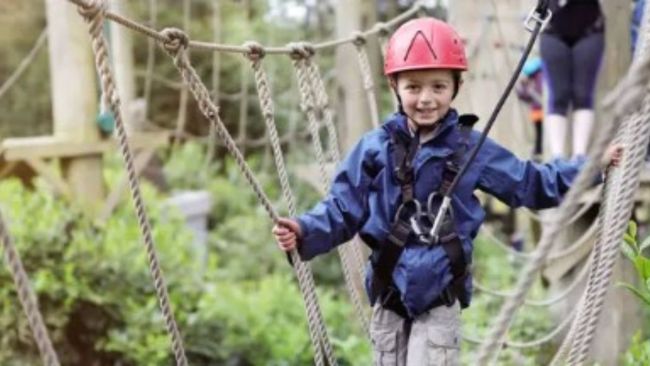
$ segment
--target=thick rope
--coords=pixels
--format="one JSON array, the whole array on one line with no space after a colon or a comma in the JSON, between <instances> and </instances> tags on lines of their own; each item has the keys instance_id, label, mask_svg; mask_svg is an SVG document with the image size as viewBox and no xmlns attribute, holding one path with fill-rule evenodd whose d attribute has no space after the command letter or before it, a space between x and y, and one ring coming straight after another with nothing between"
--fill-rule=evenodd
<instances>
[{"instance_id":1,"label":"thick rope","mask_svg":"<svg viewBox=\"0 0 650 366\"><path fill-rule=\"evenodd\" d=\"M15 71L6 79L0 88L0 99L2 99L7 92L15 83L30 65L32 64L41 48L44 46L47 39L47 27L41 33L37 39L37 40L32 48L19 64Z\"/></svg>"},{"instance_id":2,"label":"thick rope","mask_svg":"<svg viewBox=\"0 0 650 366\"><path fill-rule=\"evenodd\" d=\"M105 17L132 30L152 38L162 43L166 41L165 36L156 30L116 13L105 11ZM220 44L212 42L192 41L188 41L187 47L198 50L213 51L245 54L249 51L246 47L240 46ZM383 23L387 27L392 28L411 18L426 6L425 1L417 0L413 4L409 9L387 22ZM346 44L351 43L355 40L354 36L342 38L313 45L315 50L320 50L337 47ZM294 50L290 47L264 47L267 54L277 54L290 55ZM361 34L366 37L370 36L379 32L379 28L372 27ZM67 0L79 6L85 6L87 0Z\"/></svg>"},{"instance_id":3,"label":"thick rope","mask_svg":"<svg viewBox=\"0 0 650 366\"><path fill-rule=\"evenodd\" d=\"M611 213L606 213L604 223L606 223L601 239L606 244L603 255L603 263L598 267L593 283L593 290L587 298L585 311L578 322L579 326L573 344L568 363L572 365L581 365L585 362L604 301L611 282L614 267L620 255L620 239L625 231L634 204L635 194L639 186L640 176L647 150L647 142L650 137L650 95L644 99L644 107L642 112L632 117L632 121L626 129L624 141L626 150L620 178L614 188L619 195L613 199Z\"/></svg>"},{"instance_id":4,"label":"thick rope","mask_svg":"<svg viewBox=\"0 0 650 366\"><path fill-rule=\"evenodd\" d=\"M647 142L650 135L650 95L646 83L646 93L642 109L630 115L624 124L621 134L625 150L623 158L622 168L610 174L604 200L606 204L600 218L605 228L598 241L602 241L603 251L602 263L594 270L583 296L584 302L581 313L572 326L576 328L571 340L571 348L568 358L568 365L582 365L586 360L607 292L609 288L614 267L619 257L620 239L625 231L634 202L634 194L638 187L640 178L640 174L647 151ZM650 57L650 9L646 8L643 15L643 22L638 51L632 65L632 69L647 62Z\"/></svg>"},{"instance_id":5,"label":"thick rope","mask_svg":"<svg viewBox=\"0 0 650 366\"><path fill-rule=\"evenodd\" d=\"M315 106L318 110L322 118L318 123L324 123L327 129L328 141L328 153L332 162L335 164L341 160L340 153L340 149L336 127L334 121L332 108L330 107L328 94L322 77L316 62L312 60L306 63L307 74L309 79L311 88L315 101ZM342 245L350 248L345 250L351 252L352 256L350 260L352 263L352 267L357 269L358 275L360 280L364 278L365 274L364 269L365 263L361 249L362 243L358 236L348 243ZM324 190L328 187L323 186Z\"/></svg>"},{"instance_id":6,"label":"thick rope","mask_svg":"<svg viewBox=\"0 0 650 366\"><path fill-rule=\"evenodd\" d=\"M525 294L531 286L535 277L535 273L539 271L559 233L563 223L576 213L581 196L592 184L593 178L600 170L600 159L620 125L623 116L637 108L645 94L647 81L650 77L650 72L647 72L650 67L650 59L632 70L607 99L616 103L607 103L613 106L614 113L612 121L596 131L597 135L587 162L574 182L572 188L567 194L558 211L556 219L544 234L535 255L524 270L517 287L516 295L506 301L494 323L487 342L479 349L478 364L485 365L502 343L502 339L516 311L522 304Z\"/></svg>"},{"instance_id":7,"label":"thick rope","mask_svg":"<svg viewBox=\"0 0 650 366\"><path fill-rule=\"evenodd\" d=\"M104 0L93 0L89 2L79 6L79 12L89 24L89 31L92 38L92 46L95 56L96 67L101 78L104 101L105 105L109 105L115 117L115 122L120 150L126 167L132 196L139 225L147 254L149 268L153 278L155 289L163 315L167 330L171 337L172 345L171 345L177 365L184 366L188 365L181 335L173 314L166 284L156 251L149 220L146 212L134 166L132 153L128 144L126 132L121 113L119 96L116 89L113 75L108 58L108 48L103 33L103 27L105 4Z\"/></svg>"},{"instance_id":8,"label":"thick rope","mask_svg":"<svg viewBox=\"0 0 650 366\"><path fill-rule=\"evenodd\" d=\"M3 218L2 212L0 210L0 236L7 264L17 290L17 294L33 334L37 346L41 355L44 365L51 366L59 366L60 364L57 356L44 323L43 318L39 310L37 298L33 290L17 250L9 233L9 230Z\"/></svg>"},{"instance_id":9,"label":"thick rope","mask_svg":"<svg viewBox=\"0 0 650 366\"><path fill-rule=\"evenodd\" d=\"M364 88L366 93L366 97L373 127L375 128L379 127L379 115L374 87L373 74L365 45L366 45L366 38L360 31L355 34L355 39L353 42L357 55L358 62L363 79Z\"/></svg>"},{"instance_id":10,"label":"thick rope","mask_svg":"<svg viewBox=\"0 0 650 366\"><path fill-rule=\"evenodd\" d=\"M314 94L310 84L310 80L309 73L311 58L313 54L309 48L301 44L294 44L296 51L292 57L292 62L297 77L301 100L301 108L307 116L309 128L311 132L312 142L319 166L321 186L325 192L329 189L330 183L330 179L326 169L326 160L322 145L320 141L319 131L315 108ZM353 305L365 332L369 333L369 323L367 315L362 304L362 295L355 284L354 280L354 276L352 268L354 255L350 248L350 244L346 244L337 247L341 262L346 286L352 301ZM338 157L338 152L334 154Z\"/></svg>"},{"instance_id":11,"label":"thick rope","mask_svg":"<svg viewBox=\"0 0 650 366\"><path fill-rule=\"evenodd\" d=\"M164 49L172 58L174 63L196 100L201 111L214 127L230 153L234 158L243 175L257 196L258 200L273 221L277 223L278 215L251 170L219 116L219 109L211 100L209 92L202 82L189 60L186 52L189 42L186 34L178 29L169 28L162 31L166 40L162 45ZM298 253L294 250L290 254L294 264L299 284L305 304L312 342L320 341L328 362L332 365L337 365L324 324L314 287L313 275L309 266L301 261ZM316 356L315 360L317 365L322 365L322 357ZM321 347L315 347L314 350L317 355Z\"/></svg>"},{"instance_id":12,"label":"thick rope","mask_svg":"<svg viewBox=\"0 0 650 366\"><path fill-rule=\"evenodd\" d=\"M274 117L274 109L269 85L267 76L261 65L261 60L264 55L263 50L253 43L249 43L250 53L247 55L254 71L254 76L259 96L260 107L266 124L269 137L273 151L274 158L280 181L283 196L287 204L289 213L292 217L296 215L296 208L295 197L290 186L289 180L278 135ZM312 346L315 351L315 360L317 364L324 364L323 354L320 345L320 337L317 325L313 323L309 325L309 329L312 342ZM296 258L291 256L295 264L301 261L296 262Z\"/></svg>"}]
</instances>

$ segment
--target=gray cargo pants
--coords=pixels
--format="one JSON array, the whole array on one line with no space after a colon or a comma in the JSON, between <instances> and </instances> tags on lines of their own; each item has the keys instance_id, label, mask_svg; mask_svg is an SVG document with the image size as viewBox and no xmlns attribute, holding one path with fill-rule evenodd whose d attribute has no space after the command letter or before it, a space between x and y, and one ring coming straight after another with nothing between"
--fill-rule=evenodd
<instances>
[{"instance_id":1,"label":"gray cargo pants","mask_svg":"<svg viewBox=\"0 0 650 366\"><path fill-rule=\"evenodd\" d=\"M370 333L373 346L374 366L452 366L459 365L460 331L460 304L456 302L451 307L440 306L422 314L411 322L407 321L392 311L382 308L378 303L374 305Z\"/></svg>"}]
</instances>

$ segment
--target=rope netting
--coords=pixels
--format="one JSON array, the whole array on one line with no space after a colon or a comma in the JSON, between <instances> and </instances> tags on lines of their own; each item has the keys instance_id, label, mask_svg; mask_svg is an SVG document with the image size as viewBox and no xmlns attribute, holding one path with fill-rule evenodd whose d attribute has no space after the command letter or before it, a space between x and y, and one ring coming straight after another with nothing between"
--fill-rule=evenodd
<instances>
[{"instance_id":1,"label":"rope netting","mask_svg":"<svg viewBox=\"0 0 650 366\"><path fill-rule=\"evenodd\" d=\"M598 130L587 163L576 179L557 212L549 219L542 220L546 227L537 248L531 253L513 253L516 258L527 261L515 289L510 291L497 291L475 282L478 291L504 298L504 304L484 340L463 334L465 341L479 345L476 362L482 365L494 361L502 347L523 348L537 347L554 339L571 323L571 327L556 357L556 361L568 357L568 364L582 365L587 356L618 252L618 244L625 229L639 180L639 174L650 134L650 97L646 91L650 74L650 58L645 51L639 55L626 76L607 99L606 107L612 111L611 123ZM368 36L376 35L383 53L388 30L416 14L424 5L417 0L412 8L390 21L377 24L368 31L356 32L349 37L317 44L293 43L283 47L268 47L252 42L237 46L191 40L182 30L171 28L158 31L107 10L103 0L67 0L78 6L81 14L89 24L96 66L100 76L104 102L114 113L119 148L123 158L137 218L157 296L177 365L188 365L183 341L174 316L151 230L120 111L120 102L108 58L108 49L102 30L104 20L108 19L145 35L160 45L172 59L183 80L181 90L189 91L210 124L210 128L233 157L243 175L273 222L277 222L278 214L248 165L238 144L248 139L241 119L238 140L233 139L220 117L213 95L203 83L191 63L188 52L192 49L243 54L249 59L267 135L259 139L260 146L269 140L285 201L291 216L296 216L296 199L291 187L283 156L282 143L292 138L291 131L285 136L278 135L270 83L261 63L266 54L290 55L297 79L301 106L309 122L305 134L310 135L320 170L320 187L326 191L331 182L325 165L341 160L336 131L324 82L313 56L320 50L351 44L355 47L370 114L374 126L380 125L375 88L366 47ZM580 199L600 170L600 157L617 132L626 148L622 166L608 174L598 220L572 246L550 253L562 229L584 215L589 207ZM525 305L550 306L565 298L576 289L588 275L583 296L577 306L546 334L535 340L522 342L504 339L519 306ZM336 365L337 361L316 295L313 274L309 264L302 261L295 250L289 254L305 304L308 327L316 365ZM34 296L4 222L0 215L0 232L6 257L22 304L45 364L58 366L58 360L48 336ZM550 261L570 255L592 243L595 236L596 243L581 271L562 292L547 299L533 300L525 298L542 266ZM354 285L363 275L363 256L357 239L338 248L346 285L357 316L366 332L370 326L363 304L363 293ZM155 26L156 1L150 0L150 26ZM323 147L319 133L324 126L328 137L327 152ZM148 100L151 94L151 78L145 81L145 95ZM242 84L242 97L246 102L248 93ZM151 55L147 60L148 70L153 63ZM644 108L638 108L643 98Z\"/></svg>"}]
</instances>

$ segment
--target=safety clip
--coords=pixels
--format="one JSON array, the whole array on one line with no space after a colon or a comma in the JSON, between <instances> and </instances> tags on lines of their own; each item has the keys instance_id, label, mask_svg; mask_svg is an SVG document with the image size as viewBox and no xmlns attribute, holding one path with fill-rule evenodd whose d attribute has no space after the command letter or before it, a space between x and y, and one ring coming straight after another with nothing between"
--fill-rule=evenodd
<instances>
[{"instance_id":1,"label":"safety clip","mask_svg":"<svg viewBox=\"0 0 650 366\"><path fill-rule=\"evenodd\" d=\"M540 32L544 29L552 17L552 13L550 9L547 9L546 13L543 18L540 14L537 13L537 7L534 7L527 16L524 21L524 26L530 33L534 32L534 26L536 22L541 24Z\"/></svg>"}]
</instances>

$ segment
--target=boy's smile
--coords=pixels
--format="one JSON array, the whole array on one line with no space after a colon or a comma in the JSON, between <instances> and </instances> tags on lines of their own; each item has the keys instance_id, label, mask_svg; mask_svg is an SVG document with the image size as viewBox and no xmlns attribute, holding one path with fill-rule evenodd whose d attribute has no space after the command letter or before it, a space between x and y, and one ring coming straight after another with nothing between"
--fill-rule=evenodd
<instances>
[{"instance_id":1,"label":"boy's smile","mask_svg":"<svg viewBox=\"0 0 650 366\"><path fill-rule=\"evenodd\" d=\"M397 77L397 92L400 97L404 111L408 115L409 124L412 129L429 130L435 127L436 123L447 114L454 95L455 87L452 71L445 69L425 69L400 72Z\"/></svg>"}]
</instances>

